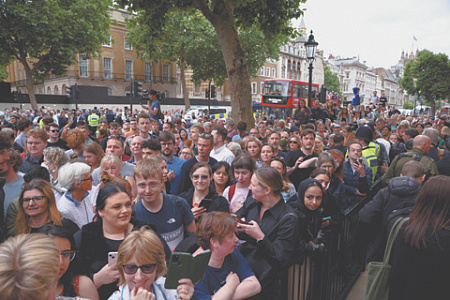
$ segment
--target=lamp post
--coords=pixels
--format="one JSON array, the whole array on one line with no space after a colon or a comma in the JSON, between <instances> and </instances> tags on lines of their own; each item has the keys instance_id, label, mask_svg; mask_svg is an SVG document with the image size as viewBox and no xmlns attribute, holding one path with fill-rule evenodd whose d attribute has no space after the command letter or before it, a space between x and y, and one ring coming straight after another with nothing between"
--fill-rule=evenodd
<instances>
[{"instance_id":1,"label":"lamp post","mask_svg":"<svg viewBox=\"0 0 450 300\"><path fill-rule=\"evenodd\" d=\"M311 29L310 35L307 42L305 44L307 59L309 63L309 84L308 97L309 105L311 108L312 104L312 79L313 63L315 59L316 50L317 50L318 43L314 40L313 32Z\"/></svg>"}]
</instances>

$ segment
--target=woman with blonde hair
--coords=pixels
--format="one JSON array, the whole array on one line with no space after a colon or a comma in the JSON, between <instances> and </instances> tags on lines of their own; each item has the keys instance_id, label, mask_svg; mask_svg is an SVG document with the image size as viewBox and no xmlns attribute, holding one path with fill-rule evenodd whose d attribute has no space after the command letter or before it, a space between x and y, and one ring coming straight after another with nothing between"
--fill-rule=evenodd
<instances>
[{"instance_id":1,"label":"woman with blonde hair","mask_svg":"<svg viewBox=\"0 0 450 300\"><path fill-rule=\"evenodd\" d=\"M100 166L101 161L105 155L104 151L98 143L89 143L84 146L83 151L83 155L86 162L91 168L91 173L97 168Z\"/></svg>"},{"instance_id":2,"label":"woman with blonde hair","mask_svg":"<svg viewBox=\"0 0 450 300\"><path fill-rule=\"evenodd\" d=\"M111 153L109 153L102 158L100 165L100 170L99 174L103 174L105 172L112 176L116 177L120 177L128 181L130 184L132 188L131 194L131 198L134 199L135 198L137 194L137 190L134 178L131 176L122 176L121 177L120 172L122 168L122 161L115 155Z\"/></svg>"},{"instance_id":3,"label":"woman with blonde hair","mask_svg":"<svg viewBox=\"0 0 450 300\"><path fill-rule=\"evenodd\" d=\"M51 182L56 185L57 185L58 173L59 168L69 161L69 158L63 149L56 147L47 147L49 148L45 148L43 154L44 154L44 158L43 163L46 165L51 177Z\"/></svg>"},{"instance_id":4,"label":"woman with blonde hair","mask_svg":"<svg viewBox=\"0 0 450 300\"><path fill-rule=\"evenodd\" d=\"M293 262L296 253L298 232L298 227L297 218L282 198L281 192L289 190L289 186L283 179L280 173L275 169L271 167L263 167L256 170L252 176L250 188L253 197L248 197L242 208L236 213L242 222L237 224L238 237L246 242L240 245L239 250L246 259L260 282L262 287L262 295L264 295L264 299L280 299L282 283L278 274L286 271ZM271 272L267 272L260 266L265 266L271 268Z\"/></svg>"},{"instance_id":5,"label":"woman with blonde hair","mask_svg":"<svg viewBox=\"0 0 450 300\"><path fill-rule=\"evenodd\" d=\"M42 234L24 234L9 239L0 245L0 299L12 299L43 300L47 299L51 300L55 299L57 278L60 266L60 253L59 249L49 236Z\"/></svg>"},{"instance_id":6,"label":"woman with blonde hair","mask_svg":"<svg viewBox=\"0 0 450 300\"><path fill-rule=\"evenodd\" d=\"M180 279L179 284L176 290L169 290L164 288L165 280L163 276L167 271L164 248L158 235L148 227L144 226L140 230L129 233L120 246L118 252L118 257L116 265L120 275L119 290L115 292L110 296L109 300L142 299L159 299L176 300L174 299L186 300L191 299L194 292L194 285L190 279Z\"/></svg>"},{"instance_id":7,"label":"woman with blonde hair","mask_svg":"<svg viewBox=\"0 0 450 300\"><path fill-rule=\"evenodd\" d=\"M22 191L19 197L19 208L16 221L16 227L15 234L32 233L37 232L42 227L47 224L53 224L63 226L65 227L73 234L79 230L78 226L75 223L68 219L63 217L57 208L53 191L50 183L40 178L36 178L31 181Z\"/></svg>"},{"instance_id":8,"label":"woman with blonde hair","mask_svg":"<svg viewBox=\"0 0 450 300\"><path fill-rule=\"evenodd\" d=\"M260 163L260 154L262 146L262 144L260 140L255 137L249 137L245 144L245 149L252 157L255 160L256 164Z\"/></svg>"}]
</instances>

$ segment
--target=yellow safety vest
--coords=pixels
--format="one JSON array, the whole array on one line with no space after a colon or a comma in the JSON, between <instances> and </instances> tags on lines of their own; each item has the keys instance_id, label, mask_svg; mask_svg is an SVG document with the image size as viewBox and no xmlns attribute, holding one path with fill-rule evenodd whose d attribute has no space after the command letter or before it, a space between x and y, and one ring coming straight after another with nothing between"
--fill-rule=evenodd
<instances>
[{"instance_id":1,"label":"yellow safety vest","mask_svg":"<svg viewBox=\"0 0 450 300\"><path fill-rule=\"evenodd\" d=\"M372 169L372 182L374 182L376 173L377 173L378 167L378 156L380 152L380 149L378 145L373 142L370 142L368 146L364 148L363 147L362 154L363 156L367 162L369 167Z\"/></svg>"},{"instance_id":2,"label":"yellow safety vest","mask_svg":"<svg viewBox=\"0 0 450 300\"><path fill-rule=\"evenodd\" d=\"M98 127L99 123L99 116L97 114L93 113L92 114L88 116L88 122L89 126L94 127Z\"/></svg>"}]
</instances>

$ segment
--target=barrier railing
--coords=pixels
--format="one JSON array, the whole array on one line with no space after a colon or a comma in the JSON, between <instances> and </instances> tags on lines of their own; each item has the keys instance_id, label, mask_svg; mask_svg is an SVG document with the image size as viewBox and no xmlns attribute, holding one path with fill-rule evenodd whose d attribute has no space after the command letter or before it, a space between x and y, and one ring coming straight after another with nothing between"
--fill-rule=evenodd
<instances>
[{"instance_id":1,"label":"barrier railing","mask_svg":"<svg viewBox=\"0 0 450 300\"><path fill-rule=\"evenodd\" d=\"M365 267L366 246L358 244L357 233L358 235L358 213L365 204L373 198L374 193L372 193L355 204L344 212L344 219L340 227L335 229L335 232L329 235L327 246L327 252L314 257L307 257L301 266L297 265L291 266L288 272L288 290L287 295L289 300L328 300L345 299L345 298Z\"/></svg>"}]
</instances>

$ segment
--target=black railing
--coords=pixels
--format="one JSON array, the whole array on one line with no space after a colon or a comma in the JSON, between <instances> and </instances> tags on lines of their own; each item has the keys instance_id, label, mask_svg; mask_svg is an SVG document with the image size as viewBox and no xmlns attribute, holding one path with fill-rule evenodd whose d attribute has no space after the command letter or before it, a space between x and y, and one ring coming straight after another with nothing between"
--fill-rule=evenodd
<instances>
[{"instance_id":1,"label":"black railing","mask_svg":"<svg viewBox=\"0 0 450 300\"><path fill-rule=\"evenodd\" d=\"M335 232L330 234L327 245L327 253L313 257L307 257L301 266L297 265L292 266L288 272L288 300L328 300L345 299L354 284L365 267L366 246L359 244L358 233L359 212L364 205L373 198L374 192L373 192L345 211L345 216L340 228L335 230Z\"/></svg>"}]
</instances>

